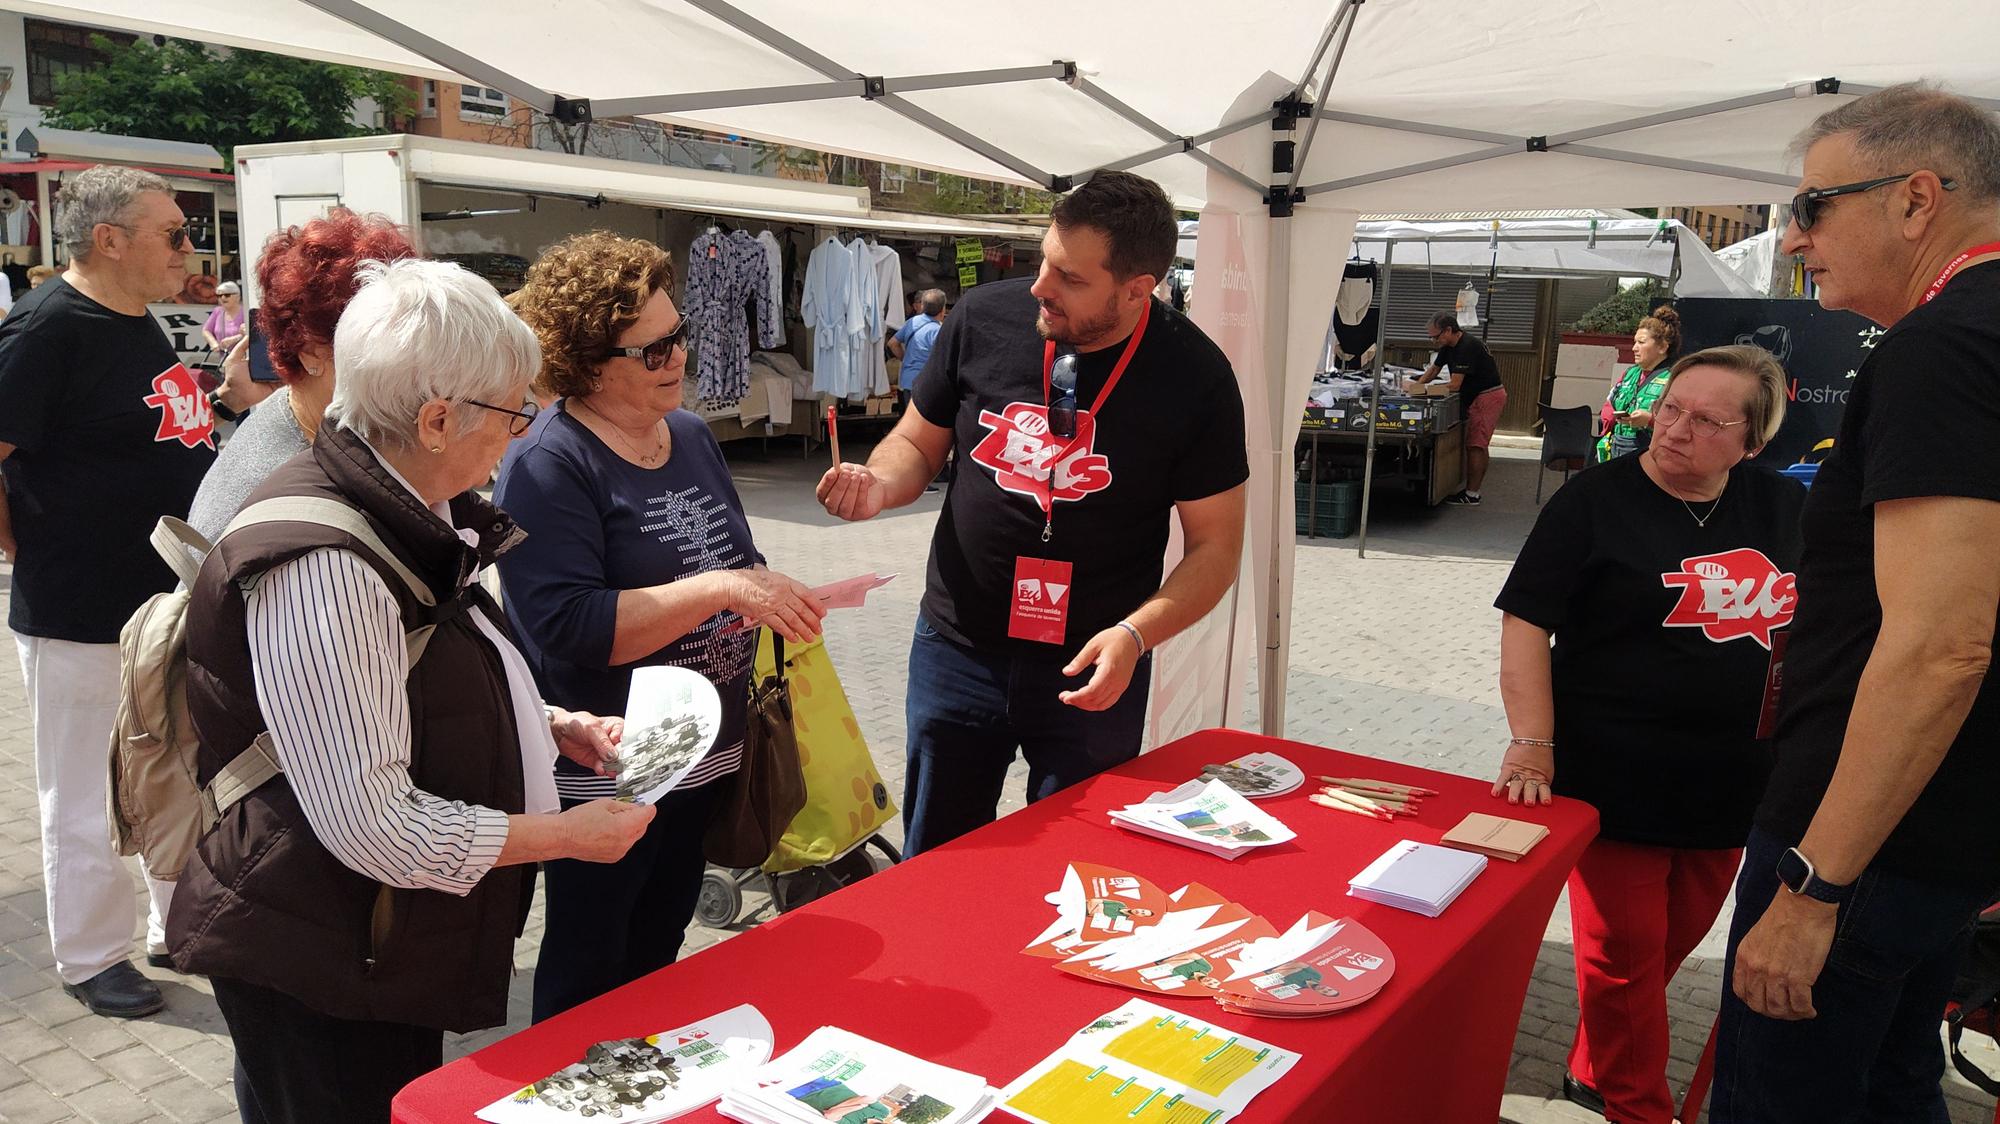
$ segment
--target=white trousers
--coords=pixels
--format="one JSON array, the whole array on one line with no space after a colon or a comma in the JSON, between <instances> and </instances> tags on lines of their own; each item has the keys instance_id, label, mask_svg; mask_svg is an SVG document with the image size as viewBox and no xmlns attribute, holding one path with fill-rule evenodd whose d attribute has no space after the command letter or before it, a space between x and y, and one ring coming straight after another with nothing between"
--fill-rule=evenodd
<instances>
[{"instance_id":1,"label":"white trousers","mask_svg":"<svg viewBox=\"0 0 2000 1124\"><path fill-rule=\"evenodd\" d=\"M59 976L67 983L80 983L131 956L138 907L129 872L114 848L108 816L109 743L119 697L120 665L117 644L87 644L14 634L33 726L48 929ZM164 921L174 884L145 877L150 897L146 940L150 951L165 950Z\"/></svg>"}]
</instances>

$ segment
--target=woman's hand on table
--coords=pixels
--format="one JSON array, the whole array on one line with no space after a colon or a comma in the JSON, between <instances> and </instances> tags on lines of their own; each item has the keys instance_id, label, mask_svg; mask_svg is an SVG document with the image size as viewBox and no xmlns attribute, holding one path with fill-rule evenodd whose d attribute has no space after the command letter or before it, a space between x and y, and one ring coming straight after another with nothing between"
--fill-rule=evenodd
<instances>
[{"instance_id":1,"label":"woman's hand on table","mask_svg":"<svg viewBox=\"0 0 2000 1124\"><path fill-rule=\"evenodd\" d=\"M612 776L606 765L615 755L615 748L621 741L625 723L621 717L602 717L586 712L571 711L550 707L550 728L558 750L562 755L602 776Z\"/></svg>"},{"instance_id":2,"label":"woman's hand on table","mask_svg":"<svg viewBox=\"0 0 2000 1124\"><path fill-rule=\"evenodd\" d=\"M1509 804L1549 805L1553 803L1554 754L1551 747L1511 743L1504 757L1492 793L1495 797L1505 795Z\"/></svg>"},{"instance_id":3,"label":"woman's hand on table","mask_svg":"<svg viewBox=\"0 0 2000 1124\"><path fill-rule=\"evenodd\" d=\"M789 642L806 644L819 635L826 610L807 586L785 575L760 566L754 568L721 572L726 585L727 609L741 616L753 626L768 626Z\"/></svg>"},{"instance_id":4,"label":"woman's hand on table","mask_svg":"<svg viewBox=\"0 0 2000 1124\"><path fill-rule=\"evenodd\" d=\"M565 856L584 861L610 863L620 860L644 833L656 811L654 807L601 797L558 813L557 820L563 830Z\"/></svg>"}]
</instances>

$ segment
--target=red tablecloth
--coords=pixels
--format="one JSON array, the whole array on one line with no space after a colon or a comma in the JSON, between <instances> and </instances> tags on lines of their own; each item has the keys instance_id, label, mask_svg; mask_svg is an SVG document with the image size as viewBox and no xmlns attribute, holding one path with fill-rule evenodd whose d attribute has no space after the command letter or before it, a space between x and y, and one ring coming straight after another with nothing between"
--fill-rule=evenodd
<instances>
[{"instance_id":1,"label":"red tablecloth","mask_svg":"<svg viewBox=\"0 0 2000 1124\"><path fill-rule=\"evenodd\" d=\"M1548 825L1551 835L1519 863L1494 861L1441 917L1433 919L1345 896L1347 880L1400 838L1434 842L1471 810L1510 814L1489 793L1490 783L1236 731L1195 734L802 909L792 912L427 1075L398 1094L392 1116L405 1124L471 1121L475 1110L576 1059L593 1042L661 1031L748 1001L769 1017L781 1053L820 1025L836 1025L1003 1086L1092 1019L1139 993L1071 977L1020 951L1054 916L1046 902L1070 860L1096 862L1145 876L1165 889L1200 880L1284 929L1306 909L1356 917L1396 953L1397 973L1373 1001L1334 1016L1295 1021L1234 1015L1207 1001L1186 1001L1188 1012L1301 1053L1299 1066L1254 1102L1242 1121L1346 1120L1368 1124L1490 1124L1496 1118L1525 991L1545 926L1566 875L1597 828L1595 810L1575 800L1511 814ZM1104 813L1195 776L1201 766L1261 750L1280 753L1312 774L1394 780L1442 790L1417 817L1387 823L1319 808L1299 792L1261 803L1299 835L1294 842L1229 861L1114 828ZM712 1108L682 1119L721 1120Z\"/></svg>"}]
</instances>

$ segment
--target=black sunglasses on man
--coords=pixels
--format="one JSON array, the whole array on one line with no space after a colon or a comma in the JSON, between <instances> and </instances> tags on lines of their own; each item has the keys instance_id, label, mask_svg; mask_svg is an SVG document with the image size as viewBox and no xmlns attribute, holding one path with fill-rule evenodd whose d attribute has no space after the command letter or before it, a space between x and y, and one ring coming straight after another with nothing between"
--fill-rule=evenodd
<instances>
[{"instance_id":1,"label":"black sunglasses on man","mask_svg":"<svg viewBox=\"0 0 2000 1124\"><path fill-rule=\"evenodd\" d=\"M1880 187L1904 181L1917 173L1911 172L1802 192L1793 197L1791 203L1793 220L1801 232L1809 231L1818 220L1827 202L1840 196L1870 191ZM1950 177L1940 177L1940 184L1947 191L1956 189L1957 183Z\"/></svg>"}]
</instances>

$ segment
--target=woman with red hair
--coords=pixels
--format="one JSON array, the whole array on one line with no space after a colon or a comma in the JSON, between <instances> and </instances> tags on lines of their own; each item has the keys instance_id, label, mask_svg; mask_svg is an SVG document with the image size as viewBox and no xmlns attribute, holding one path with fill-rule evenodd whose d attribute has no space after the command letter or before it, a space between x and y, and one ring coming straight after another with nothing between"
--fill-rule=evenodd
<instances>
[{"instance_id":1,"label":"woman with red hair","mask_svg":"<svg viewBox=\"0 0 2000 1124\"><path fill-rule=\"evenodd\" d=\"M386 219L337 208L320 218L276 232L265 244L256 266L260 303L255 310L273 369L285 386L263 402L237 430L203 480L189 515L189 523L210 542L218 537L254 489L279 466L311 445L334 390L333 339L336 325L358 286L356 270L370 260L389 262L418 255L405 233ZM248 363L247 339L233 350L225 365L225 379L241 381Z\"/></svg>"}]
</instances>

